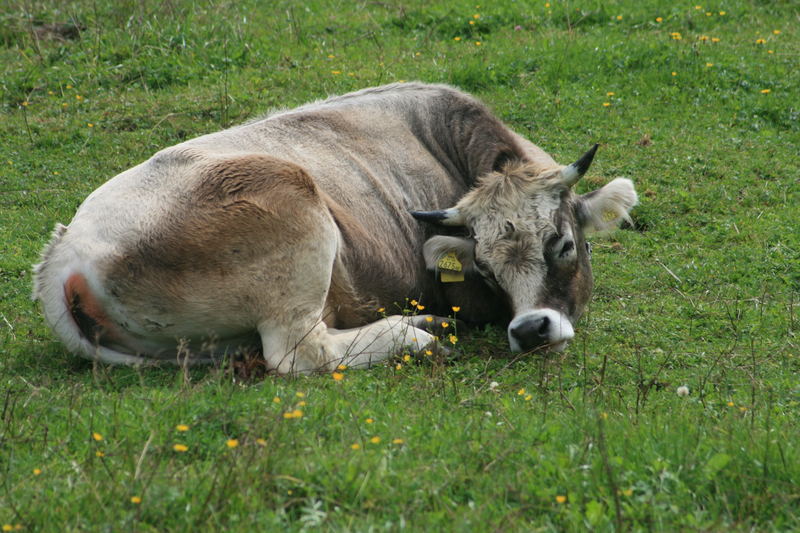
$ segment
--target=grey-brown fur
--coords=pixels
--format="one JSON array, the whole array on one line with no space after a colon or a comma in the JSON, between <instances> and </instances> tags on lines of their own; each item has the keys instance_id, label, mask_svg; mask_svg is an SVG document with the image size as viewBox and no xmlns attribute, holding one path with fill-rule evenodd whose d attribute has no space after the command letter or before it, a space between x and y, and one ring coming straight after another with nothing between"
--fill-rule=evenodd
<instances>
[{"instance_id":1,"label":"grey-brown fur","mask_svg":"<svg viewBox=\"0 0 800 533\"><path fill-rule=\"evenodd\" d=\"M369 89L269 115L265 118L177 145L109 181L86 200L65 232L54 240L36 274L37 296L43 301L46 318L69 348L90 357L112 362L138 363L148 358L174 359L179 341L200 359L261 342L269 364L282 372L330 369L343 360L358 365L381 359L403 343L423 347L433 339L400 316L379 320L378 306L396 314L409 298L418 298L432 311L448 315L450 305L461 306L460 317L473 322L507 323L517 310L514 297L473 269L463 283L441 284L427 266L422 247L431 236L448 233L466 238L475 231L498 238L511 205L523 206L516 224L526 231L492 248L520 276L536 261L547 261L532 229L555 223L532 214L527 203L546 202L541 193L563 195L569 225L575 225L578 212L601 224L601 218L564 187L553 192L546 181L558 181L561 168L545 152L508 129L478 101L448 86L410 83ZM113 346L95 345L77 331L62 303L64 278L78 273L90 288L114 324ZM560 276L561 288L547 288L536 300L581 308L592 288L585 251L580 251L577 266ZM443 209L458 205L473 222L458 230L419 224L408 212L413 209ZM633 202L623 186L620 199L606 202L623 217ZM592 206L605 208L606 195L600 194Z\"/></svg>"}]
</instances>

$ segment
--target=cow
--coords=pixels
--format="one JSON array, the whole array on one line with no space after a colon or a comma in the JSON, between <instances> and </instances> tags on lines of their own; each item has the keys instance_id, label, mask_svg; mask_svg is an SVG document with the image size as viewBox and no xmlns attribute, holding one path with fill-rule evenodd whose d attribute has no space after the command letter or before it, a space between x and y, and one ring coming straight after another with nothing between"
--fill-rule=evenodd
<instances>
[{"instance_id":1,"label":"cow","mask_svg":"<svg viewBox=\"0 0 800 533\"><path fill-rule=\"evenodd\" d=\"M598 145L570 165L558 165L547 153L506 126L475 98L448 85L403 83L371 88L272 113L263 118L170 147L103 184L86 198L68 226L58 225L34 270L34 298L40 300L46 321L70 351L106 363L139 365L152 361L210 362L242 350L261 350L269 369L284 374L333 371L340 365L363 368L406 350L426 351L437 345L437 336L423 326L453 313L467 324L497 324L506 329L512 352L561 350L574 335L574 326L589 301L593 286L587 232L615 229L638 201L632 181L618 177L599 189L578 196L572 188L589 167Z\"/></svg>"}]
</instances>

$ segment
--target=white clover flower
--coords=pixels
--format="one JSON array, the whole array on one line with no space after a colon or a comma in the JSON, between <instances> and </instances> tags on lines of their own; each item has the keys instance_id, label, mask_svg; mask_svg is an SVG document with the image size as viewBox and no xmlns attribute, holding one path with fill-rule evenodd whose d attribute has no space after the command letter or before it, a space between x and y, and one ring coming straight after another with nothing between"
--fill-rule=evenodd
<instances>
[{"instance_id":1,"label":"white clover flower","mask_svg":"<svg viewBox=\"0 0 800 533\"><path fill-rule=\"evenodd\" d=\"M676 392L678 396L683 397L689 395L689 389L686 385L682 385L677 388Z\"/></svg>"}]
</instances>

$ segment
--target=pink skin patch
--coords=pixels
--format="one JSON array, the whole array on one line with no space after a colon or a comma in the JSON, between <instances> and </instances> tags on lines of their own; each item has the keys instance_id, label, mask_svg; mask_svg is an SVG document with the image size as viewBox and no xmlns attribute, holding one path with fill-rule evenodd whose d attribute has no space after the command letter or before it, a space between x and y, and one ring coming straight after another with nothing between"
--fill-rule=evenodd
<instances>
[{"instance_id":1,"label":"pink skin patch","mask_svg":"<svg viewBox=\"0 0 800 533\"><path fill-rule=\"evenodd\" d=\"M85 277L79 273L75 273L68 278L64 286L64 293L71 316L84 336L92 342L98 343L102 340L112 340L116 337L113 324L104 311L101 304L92 293Z\"/></svg>"}]
</instances>

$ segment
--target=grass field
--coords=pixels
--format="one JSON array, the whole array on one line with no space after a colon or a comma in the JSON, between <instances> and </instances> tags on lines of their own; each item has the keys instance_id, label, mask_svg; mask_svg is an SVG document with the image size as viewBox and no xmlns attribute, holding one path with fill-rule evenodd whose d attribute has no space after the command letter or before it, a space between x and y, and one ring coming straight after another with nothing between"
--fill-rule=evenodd
<instances>
[{"instance_id":1,"label":"grass field","mask_svg":"<svg viewBox=\"0 0 800 533\"><path fill-rule=\"evenodd\" d=\"M538 530L783 531L800 529L800 150L800 5L787 1L657 1L405 2L110 0L64 2L8 0L0 8L0 519L3 531L378 530L534 531ZM512 127L565 163L574 160L596 141L602 145L581 193L620 175L633 178L641 197L632 228L593 238L596 294L568 350L550 358L510 356L503 328L459 333L459 358L346 372L344 377L264 378L240 368L138 369L97 366L68 354L48 331L30 295L30 270L56 221L67 223L82 200L102 182L172 144L284 106L402 79L452 83L478 96Z\"/></svg>"}]
</instances>

